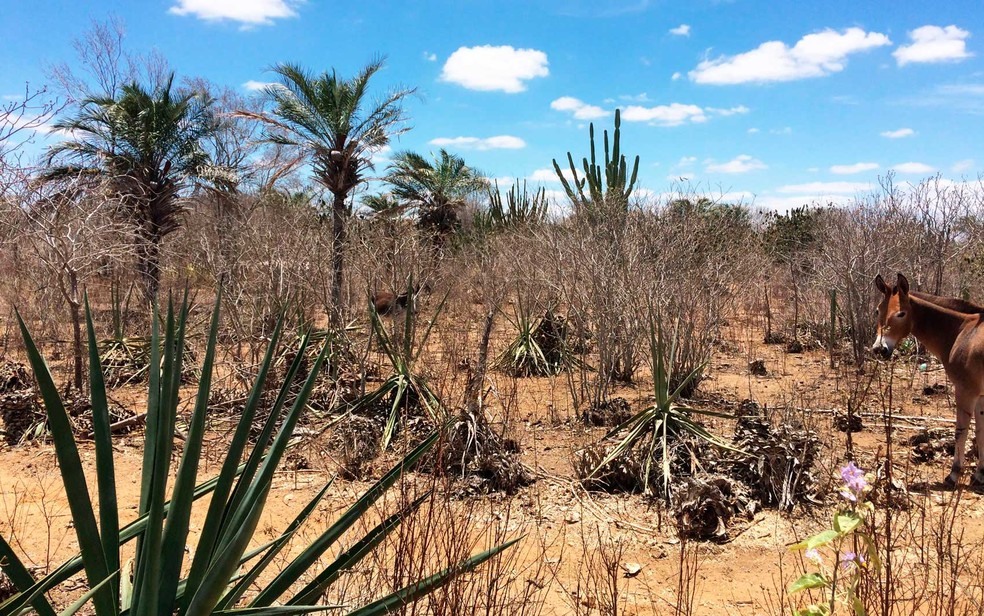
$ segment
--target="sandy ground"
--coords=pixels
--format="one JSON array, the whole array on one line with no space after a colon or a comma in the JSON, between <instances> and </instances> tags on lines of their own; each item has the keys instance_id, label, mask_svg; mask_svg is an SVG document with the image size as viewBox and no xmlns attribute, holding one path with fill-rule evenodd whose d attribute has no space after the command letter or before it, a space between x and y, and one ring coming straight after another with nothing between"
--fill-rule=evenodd
<instances>
[{"instance_id":1,"label":"sandy ground","mask_svg":"<svg viewBox=\"0 0 984 616\"><path fill-rule=\"evenodd\" d=\"M572 418L566 378L520 380L508 405L525 464L535 471L537 482L512 496L480 497L448 504L446 516L466 515L474 549L497 538L527 536L500 566L512 585L511 600L525 604L511 613L569 614L574 613L669 614L684 601L678 590L683 562L692 600L691 613L782 614L784 589L801 572L800 562L787 546L828 526L831 505L802 507L789 514L766 510L733 523L726 542L680 543L670 519L657 507L638 496L586 493L572 477L571 451L603 433L603 429L584 430ZM816 348L800 354L786 354L781 346L757 344L746 328L718 350L697 404L750 399L771 407L811 409L817 412L796 414L818 430L825 444L824 475L830 478L844 459L848 435L833 429L829 409L844 409L857 391L849 368L830 370L826 353ZM898 420L890 438L879 419L865 414L865 430L853 435L859 465L869 469L885 454L887 437L895 448L896 472L912 491L909 524L932 528L956 498L954 528L961 531L964 546L982 542L984 499L975 493L946 491L937 483L946 473L948 458L921 465L909 463L907 440L923 425L952 428L952 400L947 392L924 395L924 388L946 381L941 370L920 371L912 361L895 363L890 407L885 395L889 369L884 369L861 404L861 412L877 414L887 407L897 414L929 420ZM0 449L0 531L40 571L58 564L78 549L52 449L47 443ZM279 473L256 539L257 545L276 535L335 472L332 452L313 444L306 450L312 469ZM139 433L119 438L116 444L119 500L124 523L135 516L142 453ZM298 544L320 532L368 483L337 480ZM927 550L915 538L898 549L899 560L912 570L913 586L924 573ZM617 392L635 405L644 404L649 392L645 384ZM82 444L82 456L91 480L95 455L90 444ZM749 375L748 361L762 358L768 371L765 376ZM497 373L495 390L505 397L515 381ZM137 407L140 403L139 388L113 394ZM204 506L197 508L189 545L194 545ZM728 434L728 422L714 419L708 426L718 434ZM217 469L214 456L201 472L210 477ZM77 596L70 588L55 598ZM980 568L965 575L980 577ZM220 450L218 435L213 449Z\"/></svg>"}]
</instances>

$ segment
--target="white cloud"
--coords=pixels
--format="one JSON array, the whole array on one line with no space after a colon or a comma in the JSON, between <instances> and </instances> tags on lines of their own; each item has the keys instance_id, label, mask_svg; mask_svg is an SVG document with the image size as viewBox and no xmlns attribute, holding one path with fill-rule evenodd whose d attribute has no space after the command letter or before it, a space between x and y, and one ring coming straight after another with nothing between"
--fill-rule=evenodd
<instances>
[{"instance_id":1,"label":"white cloud","mask_svg":"<svg viewBox=\"0 0 984 616\"><path fill-rule=\"evenodd\" d=\"M878 169L880 167L878 163L870 162L858 162L858 163L847 165L834 165L829 168L831 173L839 175L850 175Z\"/></svg>"},{"instance_id":2,"label":"white cloud","mask_svg":"<svg viewBox=\"0 0 984 616\"><path fill-rule=\"evenodd\" d=\"M627 122L644 122L661 126L676 126L687 123L702 123L707 121L710 116L730 116L748 113L750 109L743 105L727 108L702 108L694 104L671 103L671 104L654 106L630 105L621 110L621 118ZM588 104L574 97L566 96L554 100L551 104L551 109L572 113L575 119L588 120L608 116L612 113L600 107Z\"/></svg>"},{"instance_id":3,"label":"white cloud","mask_svg":"<svg viewBox=\"0 0 984 616\"><path fill-rule=\"evenodd\" d=\"M954 25L943 27L927 25L908 32L911 44L899 46L893 53L899 66L914 63L956 62L973 56L966 48L966 39L970 36L969 32Z\"/></svg>"},{"instance_id":4,"label":"white cloud","mask_svg":"<svg viewBox=\"0 0 984 616\"><path fill-rule=\"evenodd\" d=\"M840 32L830 29L804 36L791 48L781 41L769 41L750 51L732 56L726 56L702 61L688 76L696 83L717 85L726 84L779 82L824 76L844 70L848 55L891 44L888 36L875 32L865 32L862 28L852 27Z\"/></svg>"},{"instance_id":5,"label":"white cloud","mask_svg":"<svg viewBox=\"0 0 984 616\"><path fill-rule=\"evenodd\" d=\"M671 80L676 81L682 78L682 74L678 71L679 72L674 72L671 77Z\"/></svg>"},{"instance_id":6,"label":"white cloud","mask_svg":"<svg viewBox=\"0 0 984 616\"><path fill-rule=\"evenodd\" d=\"M423 57L426 61L431 62L435 62L438 58L436 54L431 52L424 51L423 53Z\"/></svg>"},{"instance_id":7,"label":"white cloud","mask_svg":"<svg viewBox=\"0 0 984 616\"><path fill-rule=\"evenodd\" d=\"M677 36L681 36L688 37L691 32L691 26L687 24L681 24L680 26L670 29L669 33Z\"/></svg>"},{"instance_id":8,"label":"white cloud","mask_svg":"<svg viewBox=\"0 0 984 616\"><path fill-rule=\"evenodd\" d=\"M626 107L621 114L621 118L628 122L648 122L664 126L676 126L687 122L700 123L704 122L708 119L704 111L700 106L689 104L673 103L669 105L662 105L651 107L646 107L634 105Z\"/></svg>"},{"instance_id":9,"label":"white cloud","mask_svg":"<svg viewBox=\"0 0 984 616\"><path fill-rule=\"evenodd\" d=\"M621 118L628 122L646 122L662 126L677 126L688 122L695 123L702 123L707 121L709 115L728 116L748 113L749 109L743 105L725 109L712 107L704 108L692 104L670 103L672 104L649 107L639 106L628 106L622 111Z\"/></svg>"},{"instance_id":10,"label":"white cloud","mask_svg":"<svg viewBox=\"0 0 984 616\"><path fill-rule=\"evenodd\" d=\"M568 96L563 96L551 102L551 108L558 111L573 113L574 119L587 120L600 118L608 116L611 113L597 106L590 105L576 98Z\"/></svg>"},{"instance_id":11,"label":"white cloud","mask_svg":"<svg viewBox=\"0 0 984 616\"><path fill-rule=\"evenodd\" d=\"M933 167L924 163L918 162L907 162L899 164L892 167L892 169L900 173L907 174L929 174L933 173L937 170Z\"/></svg>"},{"instance_id":12,"label":"white cloud","mask_svg":"<svg viewBox=\"0 0 984 616\"><path fill-rule=\"evenodd\" d=\"M393 150L392 146L387 144L373 151L371 155L371 161L374 166L379 167L389 164L391 161L391 155Z\"/></svg>"},{"instance_id":13,"label":"white cloud","mask_svg":"<svg viewBox=\"0 0 984 616\"><path fill-rule=\"evenodd\" d=\"M972 159L966 159L955 162L951 168L951 171L955 174L960 174L965 173L974 169L975 165L975 161Z\"/></svg>"},{"instance_id":14,"label":"white cloud","mask_svg":"<svg viewBox=\"0 0 984 616\"><path fill-rule=\"evenodd\" d=\"M641 103L650 102L651 100L647 93L643 92L637 95L620 95L618 99L630 102ZM606 102L615 102L611 99L606 99Z\"/></svg>"},{"instance_id":15,"label":"white cloud","mask_svg":"<svg viewBox=\"0 0 984 616\"><path fill-rule=\"evenodd\" d=\"M805 205L847 205L853 200L853 196L847 195L827 195L803 194L791 196L761 195L757 196L754 205L758 208L777 211L783 213Z\"/></svg>"},{"instance_id":16,"label":"white cloud","mask_svg":"<svg viewBox=\"0 0 984 616\"><path fill-rule=\"evenodd\" d=\"M482 150L501 149L520 149L526 147L526 142L522 139L514 136L506 135L502 135L485 138L470 137L438 138L432 139L428 144L440 147L448 147L464 149Z\"/></svg>"},{"instance_id":17,"label":"white cloud","mask_svg":"<svg viewBox=\"0 0 984 616\"><path fill-rule=\"evenodd\" d=\"M834 194L855 194L867 191L871 189L871 184L864 182L854 182L836 181L834 182L812 182L800 184L787 185L777 188L776 192L784 194L791 194L795 193L821 195Z\"/></svg>"},{"instance_id":18,"label":"white cloud","mask_svg":"<svg viewBox=\"0 0 984 616\"><path fill-rule=\"evenodd\" d=\"M760 132L760 129L755 127L751 127L753 128L749 128L747 131L748 134L756 134Z\"/></svg>"},{"instance_id":19,"label":"white cloud","mask_svg":"<svg viewBox=\"0 0 984 616\"><path fill-rule=\"evenodd\" d=\"M298 14L294 8L301 4L301 0L177 0L175 4L168 9L169 13L182 16L190 15L206 21L235 21L247 26L270 25L277 19L294 17Z\"/></svg>"},{"instance_id":20,"label":"white cloud","mask_svg":"<svg viewBox=\"0 0 984 616\"><path fill-rule=\"evenodd\" d=\"M769 168L763 162L748 155L743 154L738 156L730 161L722 163L716 163L712 161L705 161L705 171L709 173L716 173L737 174L766 169Z\"/></svg>"},{"instance_id":21,"label":"white cloud","mask_svg":"<svg viewBox=\"0 0 984 616\"><path fill-rule=\"evenodd\" d=\"M907 137L911 136L915 134L914 130L910 128L899 128L901 129L885 131L880 133L881 136L886 138L895 139Z\"/></svg>"},{"instance_id":22,"label":"white cloud","mask_svg":"<svg viewBox=\"0 0 984 616\"><path fill-rule=\"evenodd\" d=\"M746 114L751 110L743 105L730 108L716 108L710 107L706 108L707 111L716 114L723 116L728 116Z\"/></svg>"},{"instance_id":23,"label":"white cloud","mask_svg":"<svg viewBox=\"0 0 984 616\"><path fill-rule=\"evenodd\" d=\"M473 47L459 47L445 62L440 80L460 85L468 89L484 91L502 91L508 93L516 93L524 91L528 80L549 75L547 55L542 51L531 49L516 49L511 46L497 46L486 45Z\"/></svg>"},{"instance_id":24,"label":"white cloud","mask_svg":"<svg viewBox=\"0 0 984 616\"><path fill-rule=\"evenodd\" d=\"M770 129L769 132L770 134L779 135L790 135L793 133L793 129L788 126L782 128L776 129Z\"/></svg>"},{"instance_id":25,"label":"white cloud","mask_svg":"<svg viewBox=\"0 0 984 616\"><path fill-rule=\"evenodd\" d=\"M276 86L281 84L274 82L264 82L253 80L248 80L241 85L246 90L253 92L261 91L268 87Z\"/></svg>"},{"instance_id":26,"label":"white cloud","mask_svg":"<svg viewBox=\"0 0 984 616\"><path fill-rule=\"evenodd\" d=\"M528 180L538 182L560 182L555 170L556 169L552 168L543 168L535 170L528 178ZM568 181L573 181L573 175L569 167L565 167L561 166L561 172Z\"/></svg>"}]
</instances>

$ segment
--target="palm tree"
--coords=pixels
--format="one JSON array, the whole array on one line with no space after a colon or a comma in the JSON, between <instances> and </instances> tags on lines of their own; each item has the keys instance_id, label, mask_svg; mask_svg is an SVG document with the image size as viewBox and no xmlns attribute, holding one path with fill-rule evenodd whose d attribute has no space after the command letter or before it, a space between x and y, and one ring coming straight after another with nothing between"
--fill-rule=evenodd
<instances>
[{"instance_id":1,"label":"palm tree","mask_svg":"<svg viewBox=\"0 0 984 616\"><path fill-rule=\"evenodd\" d=\"M99 174L108 178L119 201L118 211L135 226L138 275L143 279L145 295L152 301L159 289L161 245L166 236L179 229L184 208L179 196L189 181L201 179L216 179L225 175L212 164L201 142L219 130L219 124L211 109L213 99L203 91L175 92L172 74L157 87L149 90L136 82L123 86L116 97L90 97L82 102L78 115L54 124L54 128L69 134L70 138L51 147L48 156L49 166L57 159L64 163L50 169L44 176L49 179L80 173Z\"/></svg>"},{"instance_id":2,"label":"palm tree","mask_svg":"<svg viewBox=\"0 0 984 616\"><path fill-rule=\"evenodd\" d=\"M465 164L463 158L441 149L432 163L419 154L412 152L403 152L396 155L385 180L393 186L393 196L416 208L418 212L418 223L421 227L431 229L440 234L450 232L458 226L459 219L458 212L471 194L487 189L488 181L482 174Z\"/></svg>"},{"instance_id":3,"label":"palm tree","mask_svg":"<svg viewBox=\"0 0 984 616\"><path fill-rule=\"evenodd\" d=\"M372 102L367 100L369 80L384 66L380 58L372 62L351 79L341 78L333 71L315 75L294 64L280 64L273 69L281 77L281 83L264 89L274 106L270 114L241 111L241 115L264 121L272 131L268 138L275 143L299 146L308 153L315 181L332 194L332 320L333 326L340 326L342 321L343 253L346 236L346 223L351 214L352 206L348 199L353 190L368 179L366 173L373 168L371 156L388 144L390 138L405 131L402 102L414 89L394 89Z\"/></svg>"}]
</instances>

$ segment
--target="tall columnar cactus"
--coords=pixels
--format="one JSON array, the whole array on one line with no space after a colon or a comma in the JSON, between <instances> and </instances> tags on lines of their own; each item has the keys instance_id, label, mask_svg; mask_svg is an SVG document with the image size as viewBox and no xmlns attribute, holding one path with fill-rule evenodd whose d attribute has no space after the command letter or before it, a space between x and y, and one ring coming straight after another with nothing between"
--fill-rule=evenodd
<instances>
[{"instance_id":1,"label":"tall columnar cactus","mask_svg":"<svg viewBox=\"0 0 984 616\"><path fill-rule=\"evenodd\" d=\"M610 149L608 132L604 130L604 168L597 164L593 123L589 126L590 144L590 163L587 158L583 159L583 169L584 177L579 177L572 155L568 152L568 160L572 177L572 181L565 177L557 161L553 160L554 168L569 198L574 206L575 213L583 212L591 216L602 210L613 208L617 211L627 209L628 201L636 181L640 158L636 155L630 177L628 173L626 159L620 150L620 110L615 110L615 126Z\"/></svg>"}]
</instances>

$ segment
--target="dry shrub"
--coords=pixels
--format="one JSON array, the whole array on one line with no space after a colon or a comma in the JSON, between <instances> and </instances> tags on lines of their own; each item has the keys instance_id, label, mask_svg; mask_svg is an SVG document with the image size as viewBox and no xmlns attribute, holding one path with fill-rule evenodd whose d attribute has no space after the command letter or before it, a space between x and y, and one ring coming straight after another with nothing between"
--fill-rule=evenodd
<instances>
[{"instance_id":1,"label":"dry shrub","mask_svg":"<svg viewBox=\"0 0 984 616\"><path fill-rule=\"evenodd\" d=\"M502 492L513 494L520 488L533 483L533 476L519 458L519 446L517 442L498 433L484 416L482 411L461 415L452 425L444 442L436 454L432 463L434 468L461 478L464 484L458 491L463 494L472 495Z\"/></svg>"},{"instance_id":2,"label":"dry shrub","mask_svg":"<svg viewBox=\"0 0 984 616\"><path fill-rule=\"evenodd\" d=\"M575 475L587 489L613 493L641 493L646 484L644 455L636 449L631 449L614 459L596 473L591 474L605 458L608 450L602 443L596 443L574 452L572 465ZM650 480L656 480L655 474L650 472Z\"/></svg>"},{"instance_id":3,"label":"dry shrub","mask_svg":"<svg viewBox=\"0 0 984 616\"><path fill-rule=\"evenodd\" d=\"M817 500L819 485L815 469L820 453L821 441L816 433L790 420L785 420L776 426L759 410L757 404L747 402L742 404L745 412L737 421L735 429L734 446L746 454L731 461L732 475L747 484L756 498L760 499L763 505L777 507L783 510L791 510L797 503Z\"/></svg>"},{"instance_id":4,"label":"dry shrub","mask_svg":"<svg viewBox=\"0 0 984 616\"><path fill-rule=\"evenodd\" d=\"M377 459L380 453L380 445L386 418L385 414L378 413L373 415L359 415L351 414L339 419L325 444L327 450L333 452L340 469L341 476L348 480L365 480L371 475L373 461Z\"/></svg>"},{"instance_id":5,"label":"dry shrub","mask_svg":"<svg viewBox=\"0 0 984 616\"><path fill-rule=\"evenodd\" d=\"M702 473L696 476L685 478L674 490L671 507L679 535L683 538L721 540L728 539L728 524L736 514L742 513L751 519L758 507L758 502L751 497L743 484L723 475Z\"/></svg>"},{"instance_id":6,"label":"dry shrub","mask_svg":"<svg viewBox=\"0 0 984 616\"><path fill-rule=\"evenodd\" d=\"M586 425L600 427L614 427L620 425L632 417L633 414L629 403L624 397L614 397L597 403L593 403L581 413L581 419Z\"/></svg>"},{"instance_id":7,"label":"dry shrub","mask_svg":"<svg viewBox=\"0 0 984 616\"><path fill-rule=\"evenodd\" d=\"M0 605L8 599L18 593L18 590L8 576L2 571L0 571Z\"/></svg>"},{"instance_id":8,"label":"dry shrub","mask_svg":"<svg viewBox=\"0 0 984 616\"><path fill-rule=\"evenodd\" d=\"M713 465L717 459L715 448L704 440L689 432L682 430L669 435L670 494L665 494L662 470L663 458L660 446L651 452L646 446L633 447L613 459L596 473L592 473L608 454L608 444L604 442L596 443L574 452L573 464L575 475L587 489L613 493L642 493L647 485L653 498L668 500L681 484L704 468ZM652 456L648 463L648 478L647 473L647 458Z\"/></svg>"}]
</instances>

